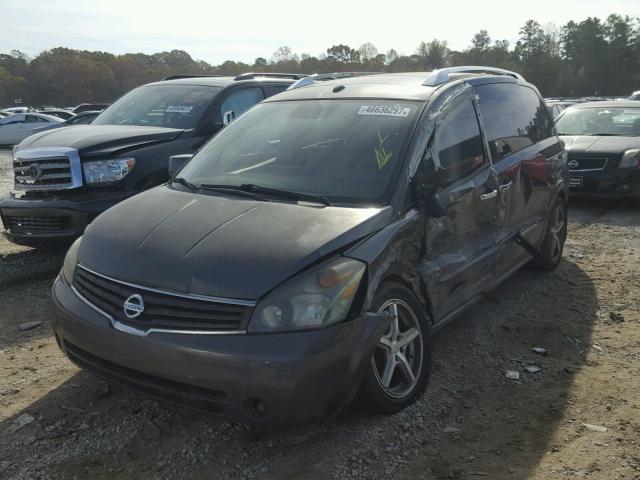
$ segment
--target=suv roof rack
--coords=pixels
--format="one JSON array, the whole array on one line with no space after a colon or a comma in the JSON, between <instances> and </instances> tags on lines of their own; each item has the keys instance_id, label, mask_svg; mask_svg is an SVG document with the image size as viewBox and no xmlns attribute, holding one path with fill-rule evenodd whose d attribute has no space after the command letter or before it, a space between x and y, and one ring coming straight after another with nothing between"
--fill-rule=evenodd
<instances>
[{"instance_id":1,"label":"suv roof rack","mask_svg":"<svg viewBox=\"0 0 640 480\"><path fill-rule=\"evenodd\" d=\"M369 75L374 75L382 73L380 72L359 72L341 72L318 74L306 75L301 78L288 87L287 90L291 90L312 84L316 81L324 81L333 80L341 78L346 78Z\"/></svg>"},{"instance_id":2,"label":"suv roof rack","mask_svg":"<svg viewBox=\"0 0 640 480\"><path fill-rule=\"evenodd\" d=\"M211 75L203 74L199 75L191 74L174 74L176 75L171 75L166 77L161 80L164 81L179 79L193 78L208 77L219 77L222 75Z\"/></svg>"},{"instance_id":3,"label":"suv roof rack","mask_svg":"<svg viewBox=\"0 0 640 480\"><path fill-rule=\"evenodd\" d=\"M330 80L342 78L357 77L357 76L374 75L382 72L352 71L350 72L337 72L331 73L315 74L311 76L316 80Z\"/></svg>"},{"instance_id":4,"label":"suv roof rack","mask_svg":"<svg viewBox=\"0 0 640 480\"><path fill-rule=\"evenodd\" d=\"M425 79L422 85L427 86L436 86L446 82L449 80L449 75L453 73L481 73L485 74L510 76L518 80L525 81L523 76L515 72L499 68L480 66L461 66L457 67L451 67L435 70Z\"/></svg>"},{"instance_id":5,"label":"suv roof rack","mask_svg":"<svg viewBox=\"0 0 640 480\"><path fill-rule=\"evenodd\" d=\"M307 74L283 73L256 72L248 72L237 76L233 79L236 81L253 79L259 77L278 78L298 80L308 76Z\"/></svg>"}]
</instances>

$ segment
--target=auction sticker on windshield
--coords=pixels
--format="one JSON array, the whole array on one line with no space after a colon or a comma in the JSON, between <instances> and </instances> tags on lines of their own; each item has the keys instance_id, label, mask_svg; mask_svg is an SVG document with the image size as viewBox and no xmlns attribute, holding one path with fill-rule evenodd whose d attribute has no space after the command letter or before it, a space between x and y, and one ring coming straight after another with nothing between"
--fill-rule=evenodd
<instances>
[{"instance_id":1,"label":"auction sticker on windshield","mask_svg":"<svg viewBox=\"0 0 640 480\"><path fill-rule=\"evenodd\" d=\"M361 106L358 112L358 115L379 115L399 117L407 117L412 109L408 107L397 106L381 105L371 105L369 106Z\"/></svg>"},{"instance_id":2,"label":"auction sticker on windshield","mask_svg":"<svg viewBox=\"0 0 640 480\"><path fill-rule=\"evenodd\" d=\"M165 112L170 113L189 113L193 110L193 106L185 105L170 105L165 108Z\"/></svg>"}]
</instances>

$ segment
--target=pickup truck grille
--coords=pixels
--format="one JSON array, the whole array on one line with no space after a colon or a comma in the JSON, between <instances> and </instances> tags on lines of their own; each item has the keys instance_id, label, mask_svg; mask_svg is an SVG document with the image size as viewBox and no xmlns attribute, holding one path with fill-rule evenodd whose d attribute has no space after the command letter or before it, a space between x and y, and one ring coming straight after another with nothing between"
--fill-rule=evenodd
<instances>
[{"instance_id":1,"label":"pickup truck grille","mask_svg":"<svg viewBox=\"0 0 640 480\"><path fill-rule=\"evenodd\" d=\"M240 301L210 301L183 294L157 291L143 287L135 286L98 274L80 265L75 270L73 286L83 299L118 322L142 331L150 330L200 332L236 332L246 330L252 309L253 303ZM136 293L144 299L144 310L139 316L133 319L126 316L124 310L124 302Z\"/></svg>"},{"instance_id":2,"label":"pickup truck grille","mask_svg":"<svg viewBox=\"0 0 640 480\"><path fill-rule=\"evenodd\" d=\"M82 186L82 180L80 160L76 150L67 148L52 148L50 149L28 149L20 151L15 154L13 163L15 178L15 188L22 190L54 190L75 188Z\"/></svg>"}]
</instances>

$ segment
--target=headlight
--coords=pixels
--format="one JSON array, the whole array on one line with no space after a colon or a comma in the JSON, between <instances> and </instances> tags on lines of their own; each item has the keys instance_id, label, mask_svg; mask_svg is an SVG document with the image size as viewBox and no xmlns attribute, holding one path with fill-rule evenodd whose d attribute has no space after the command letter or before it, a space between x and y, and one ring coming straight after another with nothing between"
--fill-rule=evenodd
<instances>
[{"instance_id":1,"label":"headlight","mask_svg":"<svg viewBox=\"0 0 640 480\"><path fill-rule=\"evenodd\" d=\"M640 167L640 149L630 149L625 151L619 164L618 168L629 168Z\"/></svg>"},{"instance_id":2,"label":"headlight","mask_svg":"<svg viewBox=\"0 0 640 480\"><path fill-rule=\"evenodd\" d=\"M62 270L62 274L67 283L71 284L73 281L74 272L77 264L77 260L78 252L82 237L80 237L72 244L67 253L65 257L63 266Z\"/></svg>"},{"instance_id":3,"label":"headlight","mask_svg":"<svg viewBox=\"0 0 640 480\"><path fill-rule=\"evenodd\" d=\"M89 184L117 182L126 176L135 166L135 158L121 158L119 159L87 162L83 164L83 169L85 182Z\"/></svg>"},{"instance_id":4,"label":"headlight","mask_svg":"<svg viewBox=\"0 0 640 480\"><path fill-rule=\"evenodd\" d=\"M344 320L348 314L365 269L365 264L359 261L342 257L338 257L308 270L294 277L281 285L271 292L258 304L253 313L249 327L249 332L267 332L321 328Z\"/></svg>"}]
</instances>

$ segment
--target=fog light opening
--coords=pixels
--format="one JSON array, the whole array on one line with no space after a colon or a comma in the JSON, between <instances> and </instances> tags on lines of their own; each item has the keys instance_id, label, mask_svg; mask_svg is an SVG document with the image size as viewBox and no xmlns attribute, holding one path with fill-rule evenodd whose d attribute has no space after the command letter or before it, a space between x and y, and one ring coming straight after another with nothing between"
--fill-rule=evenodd
<instances>
[{"instance_id":1,"label":"fog light opening","mask_svg":"<svg viewBox=\"0 0 640 480\"><path fill-rule=\"evenodd\" d=\"M265 402L258 398L251 398L253 399L248 399L244 402L246 407L254 416L262 416L266 415L268 410Z\"/></svg>"}]
</instances>

